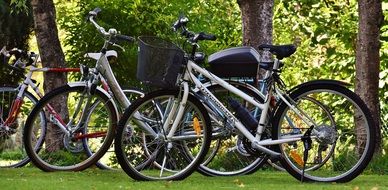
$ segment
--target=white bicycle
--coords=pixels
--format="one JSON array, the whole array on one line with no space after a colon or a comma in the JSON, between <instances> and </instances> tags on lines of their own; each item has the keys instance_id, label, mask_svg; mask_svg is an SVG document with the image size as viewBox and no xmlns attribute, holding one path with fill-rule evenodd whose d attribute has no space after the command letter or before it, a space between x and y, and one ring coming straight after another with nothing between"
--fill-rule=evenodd
<instances>
[{"instance_id":1,"label":"white bicycle","mask_svg":"<svg viewBox=\"0 0 388 190\"><path fill-rule=\"evenodd\" d=\"M373 137L376 131L370 112L363 101L353 92L334 80L318 80L301 84L294 90L288 93L280 77L283 63L279 60L291 56L297 49L291 45L260 45L259 50L270 52L277 57L273 62L261 63L259 54L252 48L242 48L236 53L229 52L218 58L221 63L243 56L250 56L266 73L265 78L266 88L261 101L240 90L194 62L198 40L213 40L214 36L203 33L194 33L187 30L181 19L175 25L177 29L182 28L181 33L192 47L191 51L187 54L173 43L158 38L140 37L139 52L138 78L146 83L169 89L152 92L137 100L127 109L120 121L115 142L116 155L121 166L128 175L138 180L176 180L183 179L189 175L203 162L212 139L222 138L228 130L238 135L246 157L254 155L279 158L283 167L293 176L302 181L341 182L350 181L361 173L371 159L374 151L375 141ZM227 100L228 105L224 104L197 78L198 74L208 78L213 84L217 84L232 94ZM256 120L245 107L233 98L237 97L261 110L260 120ZM273 97L279 98L274 109L270 109ZM327 109L323 109L310 100L316 100ZM329 110L332 118L328 118L325 110ZM199 99L195 95L199 93L205 98ZM291 127L289 119L295 125ZM217 121L217 125L211 124Z\"/></svg>"}]
</instances>

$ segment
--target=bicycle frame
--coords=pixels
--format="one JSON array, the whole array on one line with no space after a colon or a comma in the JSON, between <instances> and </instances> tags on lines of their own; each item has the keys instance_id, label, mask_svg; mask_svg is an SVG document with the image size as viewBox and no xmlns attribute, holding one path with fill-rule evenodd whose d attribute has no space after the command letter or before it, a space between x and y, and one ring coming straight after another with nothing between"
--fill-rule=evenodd
<instances>
[{"instance_id":1,"label":"bicycle frame","mask_svg":"<svg viewBox=\"0 0 388 190\"><path fill-rule=\"evenodd\" d=\"M113 101L112 95L108 93L110 92L113 94L121 106L128 107L130 104L123 91L119 85L112 71L107 58L107 49L108 43L106 40L103 49L100 54L99 58L93 56L92 58L97 60L96 63L95 69L92 71L94 78L88 81L78 82L68 83L69 86L83 86L86 82L89 92L92 85L97 85L98 82L101 82L103 89L100 90ZM76 105L76 110L73 115L77 115L81 110L81 117L80 121L84 121L87 119L89 106L91 106L89 97L86 97L86 104L82 109L79 104ZM67 128L67 124L64 123L59 115L54 113L54 122L57 126L61 128L64 133L70 134L70 132ZM75 139L98 137L105 136L107 132L97 132L92 134L82 135L76 135ZM76 126L72 131L76 131L78 129L82 126L84 122L79 122ZM117 113L118 113L116 104L113 104ZM84 96L78 103L79 103L83 101ZM55 111L48 108L50 112ZM70 119L69 124L74 120ZM96 87L99 89L101 87Z\"/></svg>"},{"instance_id":2,"label":"bicycle frame","mask_svg":"<svg viewBox=\"0 0 388 190\"><path fill-rule=\"evenodd\" d=\"M31 78L32 78L32 74L35 72L79 72L79 68L50 68L44 67L46 68L38 68L32 65L31 64L29 71L25 76L25 78L23 82L17 87L18 89L18 93L15 99L16 100L13 100L9 115L4 123L3 127L8 127L9 124L14 122L16 118L20 111L21 106L23 105L23 101L22 100L26 91L30 86L40 99L41 97L42 99L43 95L41 91L40 91L38 87ZM53 114L57 114L56 113L51 106L48 106L48 108ZM58 120L62 123L64 121Z\"/></svg>"},{"instance_id":3,"label":"bicycle frame","mask_svg":"<svg viewBox=\"0 0 388 190\"><path fill-rule=\"evenodd\" d=\"M264 96L264 103L259 103L252 97L243 92L222 79L216 76L205 69L197 65L193 61L189 60L187 64L187 68L182 79L183 93L179 108L175 105L172 109L172 113L178 110L170 131L166 138L173 138L173 135L177 129L177 126L183 114L184 107L187 101L187 96L189 92L188 81L190 81L195 84L195 88L202 92L206 97L214 102L217 109L223 113L227 118L245 137L251 141L253 146L261 151L262 151L273 156L279 156L280 154L269 149L263 146L294 142L301 140L304 134L291 135L285 136L278 140L267 139L265 140L260 140L262 134L265 128L267 120L267 115L270 107L271 97L273 93L276 93L279 98L283 101L309 126L317 126L308 115L298 108L294 106L295 102L289 102L287 97L280 89L272 87L274 85L268 85L267 92ZM193 71L202 75L211 80L212 84L218 84L230 92L240 97L262 110L257 131L255 135L251 134L241 122L217 99L196 76ZM279 69L279 64L278 60L275 60L273 70ZM273 71L267 71L266 77L272 77ZM174 114L170 114L167 119L171 119ZM315 136L311 136L311 138L316 138ZM167 126L169 122L165 122Z\"/></svg>"},{"instance_id":4,"label":"bicycle frame","mask_svg":"<svg viewBox=\"0 0 388 190\"><path fill-rule=\"evenodd\" d=\"M68 83L69 86L84 86L86 82L87 89L88 93L94 93L90 91L96 86L98 87L95 89L101 89L97 85L100 78L104 88L105 89L101 91L111 100L109 101L114 101L112 95L118 102L123 108L129 107L130 103L116 79L111 68L107 57L109 54L107 50L108 46L111 45L119 47L123 49L122 47L118 45L111 42L110 39L118 33L115 29L110 29L107 33L104 28L99 26L94 20L94 16L89 14L89 20L96 28L105 38L103 46L100 52L86 55L96 60L96 64L93 71L93 75L92 79L82 82ZM65 123L61 122L61 118L58 114L54 114L53 122L58 125L61 130L69 135L73 131L75 131L81 127L86 120L88 116L88 110L91 105L90 100L90 96L82 97L76 106L76 110L73 115L75 115L81 112L80 121L70 132ZM98 132L91 134L74 136L77 139L88 137L98 137L106 135L106 132ZM82 109L80 104L83 100L83 98L86 98L86 104ZM145 127L149 133L156 135L156 133L150 128ZM118 112L117 105L113 103L114 108L117 114ZM73 121L70 119L69 124ZM141 117L138 113L137 117ZM119 114L116 115L119 117Z\"/></svg>"}]
</instances>

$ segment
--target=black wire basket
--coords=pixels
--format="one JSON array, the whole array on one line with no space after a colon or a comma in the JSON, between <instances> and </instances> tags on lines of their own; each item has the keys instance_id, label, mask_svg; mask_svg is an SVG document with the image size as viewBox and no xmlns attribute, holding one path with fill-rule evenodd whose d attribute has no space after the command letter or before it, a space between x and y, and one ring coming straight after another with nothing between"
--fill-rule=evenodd
<instances>
[{"instance_id":1,"label":"black wire basket","mask_svg":"<svg viewBox=\"0 0 388 190\"><path fill-rule=\"evenodd\" d=\"M137 78L144 83L155 87L164 88L172 88L176 87L177 78L182 69L182 64L184 60L184 51L177 46L173 43L162 39L157 37L145 36L138 37L139 41L138 63L137 68Z\"/></svg>"}]
</instances>

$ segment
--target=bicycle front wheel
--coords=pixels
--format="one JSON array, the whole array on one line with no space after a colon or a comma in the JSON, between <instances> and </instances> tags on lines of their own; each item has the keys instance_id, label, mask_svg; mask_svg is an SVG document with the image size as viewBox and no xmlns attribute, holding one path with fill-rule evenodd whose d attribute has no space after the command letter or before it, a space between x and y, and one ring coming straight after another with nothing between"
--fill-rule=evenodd
<instances>
[{"instance_id":1,"label":"bicycle front wheel","mask_svg":"<svg viewBox=\"0 0 388 190\"><path fill-rule=\"evenodd\" d=\"M112 101L112 98L99 88L93 92L83 85L65 85L54 90L44 96L35 107L27 119L23 136L27 154L36 166L45 171L67 170L74 171L79 171L85 169L99 160L107 150L111 144L114 136L115 126L117 122L117 111ZM38 113L44 112L48 119L44 132L39 126ZM43 138L43 143L39 144L37 150L35 139ZM85 147L88 147L93 152L92 156L87 154Z\"/></svg>"},{"instance_id":2,"label":"bicycle front wheel","mask_svg":"<svg viewBox=\"0 0 388 190\"><path fill-rule=\"evenodd\" d=\"M184 114L172 138L167 137L172 126L162 127L166 124L171 125L175 117L174 115L170 121L166 121L169 114L176 114L171 109L181 101L178 90L162 90L149 93L143 98L136 100L125 112L120 121L119 126L115 140L115 150L117 158L123 170L131 177L137 180L180 180L185 178L194 172L203 159L207 152L210 144L211 136L211 126L209 117L206 110L199 100L190 95L185 106Z\"/></svg>"},{"instance_id":3,"label":"bicycle front wheel","mask_svg":"<svg viewBox=\"0 0 388 190\"><path fill-rule=\"evenodd\" d=\"M11 111L13 104L17 104L16 100L19 90L17 87L0 87L0 168L8 168L19 167L23 166L29 162L29 159L25 151L22 137L24 125L28 115L32 109L34 105L36 105L38 101L29 91L25 91L21 100L20 108L14 112ZM39 113L36 120L40 120L41 126L42 128L46 122L45 119L46 119L43 113ZM15 114L16 117L11 116Z\"/></svg>"},{"instance_id":4,"label":"bicycle front wheel","mask_svg":"<svg viewBox=\"0 0 388 190\"><path fill-rule=\"evenodd\" d=\"M294 135L303 135L311 137L312 142L310 144L311 148L304 158L305 144L301 141L281 144L279 147L283 157L280 161L286 170L297 179L305 181L334 182L346 182L351 180L358 176L368 164L372 157L374 151L375 141L375 127L369 110L363 101L353 92L343 86L332 84L315 84L313 85L308 85L295 91L290 94L294 106L301 110L315 123L310 136L307 132L311 127L306 124L290 107L283 103L278 107L275 117L274 125L275 129L273 135L274 139L285 139L289 136ZM325 110L313 101L319 102L321 106L325 106ZM328 118L327 109L331 114Z\"/></svg>"}]
</instances>

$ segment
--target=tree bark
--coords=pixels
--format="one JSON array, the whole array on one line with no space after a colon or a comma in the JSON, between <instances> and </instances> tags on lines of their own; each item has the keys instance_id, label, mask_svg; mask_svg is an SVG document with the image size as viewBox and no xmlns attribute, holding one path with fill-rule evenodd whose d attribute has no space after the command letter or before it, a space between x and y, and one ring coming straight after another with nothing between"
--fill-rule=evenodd
<instances>
[{"instance_id":1,"label":"tree bark","mask_svg":"<svg viewBox=\"0 0 388 190\"><path fill-rule=\"evenodd\" d=\"M273 20L273 14L274 0L238 0L239 8L240 6L242 20L243 38L243 46L252 46L257 50L258 46L262 44L272 44L272 40L273 26L272 22ZM269 60L271 56L267 55L262 55L263 61ZM259 79L263 78L264 72L260 71L257 77Z\"/></svg>"},{"instance_id":2,"label":"tree bark","mask_svg":"<svg viewBox=\"0 0 388 190\"><path fill-rule=\"evenodd\" d=\"M60 43L58 36L58 32L56 24L56 14L54 5L53 0L31 0L31 4L33 9L34 27L41 59L43 67L65 67L65 58ZM50 73L46 72L44 75L44 90L46 93L57 87L61 86L67 83L67 78L66 73ZM63 142L59 140L63 137L54 134L62 134L55 131L59 130L58 127L51 125L48 129L46 137L47 143L54 142ZM63 102L58 102L52 105L59 114L60 112L64 119L68 115L67 111L66 102L62 101ZM57 144L51 148L54 150L63 147L62 143L56 143ZM67 99L62 97L61 99Z\"/></svg>"},{"instance_id":3,"label":"tree bark","mask_svg":"<svg viewBox=\"0 0 388 190\"><path fill-rule=\"evenodd\" d=\"M376 125L377 136L371 138L376 138L378 142L376 145L376 152L381 152L381 142L380 117L380 111L378 94L379 74L380 59L379 55L380 47L380 28L384 19L382 12L382 5L381 0L358 0L359 22L356 57L356 70L355 91L365 102L372 113L373 118ZM362 141L357 143L362 144Z\"/></svg>"}]
</instances>

